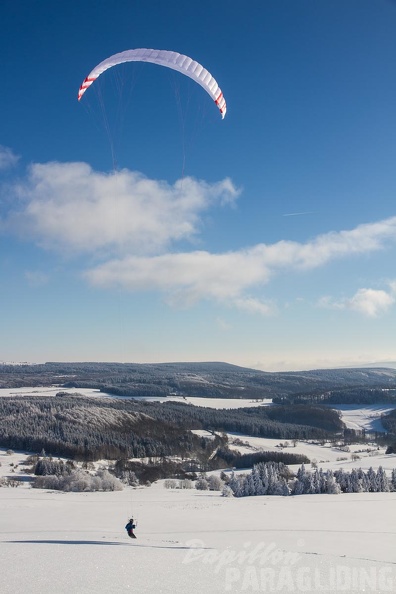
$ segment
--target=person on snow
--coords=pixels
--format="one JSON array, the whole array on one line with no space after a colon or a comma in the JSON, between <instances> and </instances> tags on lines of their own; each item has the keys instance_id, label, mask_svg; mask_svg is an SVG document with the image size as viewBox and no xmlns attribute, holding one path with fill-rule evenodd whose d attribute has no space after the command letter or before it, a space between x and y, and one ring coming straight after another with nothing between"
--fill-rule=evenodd
<instances>
[{"instance_id":1,"label":"person on snow","mask_svg":"<svg viewBox=\"0 0 396 594\"><path fill-rule=\"evenodd\" d=\"M125 528L127 531L129 537L132 538L136 538L136 536L133 531L133 530L136 526L134 522L133 518L131 518L125 527Z\"/></svg>"}]
</instances>

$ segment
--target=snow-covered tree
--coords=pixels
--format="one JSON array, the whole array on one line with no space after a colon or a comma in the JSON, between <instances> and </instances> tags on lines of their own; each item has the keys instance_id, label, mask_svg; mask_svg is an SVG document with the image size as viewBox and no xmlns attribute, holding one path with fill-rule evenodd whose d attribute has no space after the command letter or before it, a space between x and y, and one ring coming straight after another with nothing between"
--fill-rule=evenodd
<instances>
[{"instance_id":1,"label":"snow-covered tree","mask_svg":"<svg viewBox=\"0 0 396 594\"><path fill-rule=\"evenodd\" d=\"M356 493L363 492L363 487L362 480L359 475L359 473L357 469L352 469L350 476L350 488L351 490L347 492L352 492Z\"/></svg>"},{"instance_id":2,"label":"snow-covered tree","mask_svg":"<svg viewBox=\"0 0 396 594\"><path fill-rule=\"evenodd\" d=\"M386 492L390 491L390 488L388 478L382 466L379 466L379 467L376 474L376 478L377 490L380 492Z\"/></svg>"},{"instance_id":3,"label":"snow-covered tree","mask_svg":"<svg viewBox=\"0 0 396 594\"><path fill-rule=\"evenodd\" d=\"M391 482L392 490L395 491L396 491L396 469L393 469L392 471L391 478Z\"/></svg>"},{"instance_id":4,"label":"snow-covered tree","mask_svg":"<svg viewBox=\"0 0 396 594\"><path fill-rule=\"evenodd\" d=\"M233 492L229 485L224 485L223 489L222 490L222 496L225 497L233 497Z\"/></svg>"},{"instance_id":5,"label":"snow-covered tree","mask_svg":"<svg viewBox=\"0 0 396 594\"><path fill-rule=\"evenodd\" d=\"M235 497L239 497L243 496L243 489L245 477L245 475L241 475L239 474L237 475L233 472L230 479L229 484L229 485L232 490Z\"/></svg>"},{"instance_id":6,"label":"snow-covered tree","mask_svg":"<svg viewBox=\"0 0 396 594\"><path fill-rule=\"evenodd\" d=\"M331 494L337 494L341 493L341 490L339 484L337 483L331 470L328 470L326 474L326 493Z\"/></svg>"},{"instance_id":7,"label":"snow-covered tree","mask_svg":"<svg viewBox=\"0 0 396 594\"><path fill-rule=\"evenodd\" d=\"M254 480L252 474L248 474L250 475L247 475L244 481L243 490L243 496L252 496L256 495L255 488Z\"/></svg>"},{"instance_id":8,"label":"snow-covered tree","mask_svg":"<svg viewBox=\"0 0 396 594\"><path fill-rule=\"evenodd\" d=\"M368 490L371 492L376 492L378 491L377 484L377 480L376 473L373 469L371 466L366 474L368 486Z\"/></svg>"},{"instance_id":9,"label":"snow-covered tree","mask_svg":"<svg viewBox=\"0 0 396 594\"><path fill-rule=\"evenodd\" d=\"M284 496L289 496L290 494L290 490L285 479L286 478L281 477L276 484L274 490L273 495Z\"/></svg>"},{"instance_id":10,"label":"snow-covered tree","mask_svg":"<svg viewBox=\"0 0 396 594\"><path fill-rule=\"evenodd\" d=\"M268 487L267 473L265 465L261 464L261 463L254 466L252 472L255 494L258 496L267 494L267 485ZM265 478L266 484L264 484L262 477Z\"/></svg>"},{"instance_id":11,"label":"snow-covered tree","mask_svg":"<svg viewBox=\"0 0 396 594\"><path fill-rule=\"evenodd\" d=\"M362 491L364 492L368 492L369 490L369 482L367 476L367 474L360 468L356 471L358 472L358 476L362 486Z\"/></svg>"},{"instance_id":12,"label":"snow-covered tree","mask_svg":"<svg viewBox=\"0 0 396 594\"><path fill-rule=\"evenodd\" d=\"M304 493L304 489L302 481L300 479L296 478L291 488L291 495L300 495Z\"/></svg>"}]
</instances>

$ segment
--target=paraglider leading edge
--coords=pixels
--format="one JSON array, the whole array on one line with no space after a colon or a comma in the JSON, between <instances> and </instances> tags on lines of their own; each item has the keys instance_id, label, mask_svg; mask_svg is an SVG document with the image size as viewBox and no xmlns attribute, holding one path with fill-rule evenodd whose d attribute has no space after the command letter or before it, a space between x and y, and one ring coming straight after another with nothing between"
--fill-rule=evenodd
<instances>
[{"instance_id":1,"label":"paraglider leading edge","mask_svg":"<svg viewBox=\"0 0 396 594\"><path fill-rule=\"evenodd\" d=\"M224 119L226 112L226 102L222 92L213 76L200 64L187 56L172 51L141 48L118 53L106 59L96 66L84 80L78 92L79 102L87 89L103 72L112 67L125 62L138 61L149 62L167 67L176 70L192 79L203 87L205 91L209 94L219 109L222 119Z\"/></svg>"}]
</instances>

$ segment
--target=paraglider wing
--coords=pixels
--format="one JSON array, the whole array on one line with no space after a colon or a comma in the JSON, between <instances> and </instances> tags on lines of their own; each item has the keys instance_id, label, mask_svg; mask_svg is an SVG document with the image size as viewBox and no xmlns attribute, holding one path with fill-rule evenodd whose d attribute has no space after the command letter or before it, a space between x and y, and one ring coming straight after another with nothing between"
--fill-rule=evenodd
<instances>
[{"instance_id":1,"label":"paraglider wing","mask_svg":"<svg viewBox=\"0 0 396 594\"><path fill-rule=\"evenodd\" d=\"M78 100L80 100L88 87L106 70L121 63L133 61L138 61L149 62L167 67L176 70L192 79L202 86L205 90L213 99L220 111L222 118L224 118L226 113L226 103L222 93L216 81L208 71L201 65L187 56L171 51L140 48L126 51L116 54L103 61L95 67L83 82L78 93Z\"/></svg>"}]
</instances>

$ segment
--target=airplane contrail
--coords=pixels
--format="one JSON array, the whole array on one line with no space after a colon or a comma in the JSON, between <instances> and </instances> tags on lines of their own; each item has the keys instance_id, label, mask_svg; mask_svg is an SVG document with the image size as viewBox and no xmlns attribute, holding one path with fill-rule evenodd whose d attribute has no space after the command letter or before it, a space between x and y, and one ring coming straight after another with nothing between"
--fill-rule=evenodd
<instances>
[{"instance_id":1,"label":"airplane contrail","mask_svg":"<svg viewBox=\"0 0 396 594\"><path fill-rule=\"evenodd\" d=\"M286 213L281 216L285 217L298 216L310 214L314 214L314 211L304 211L304 212Z\"/></svg>"}]
</instances>

